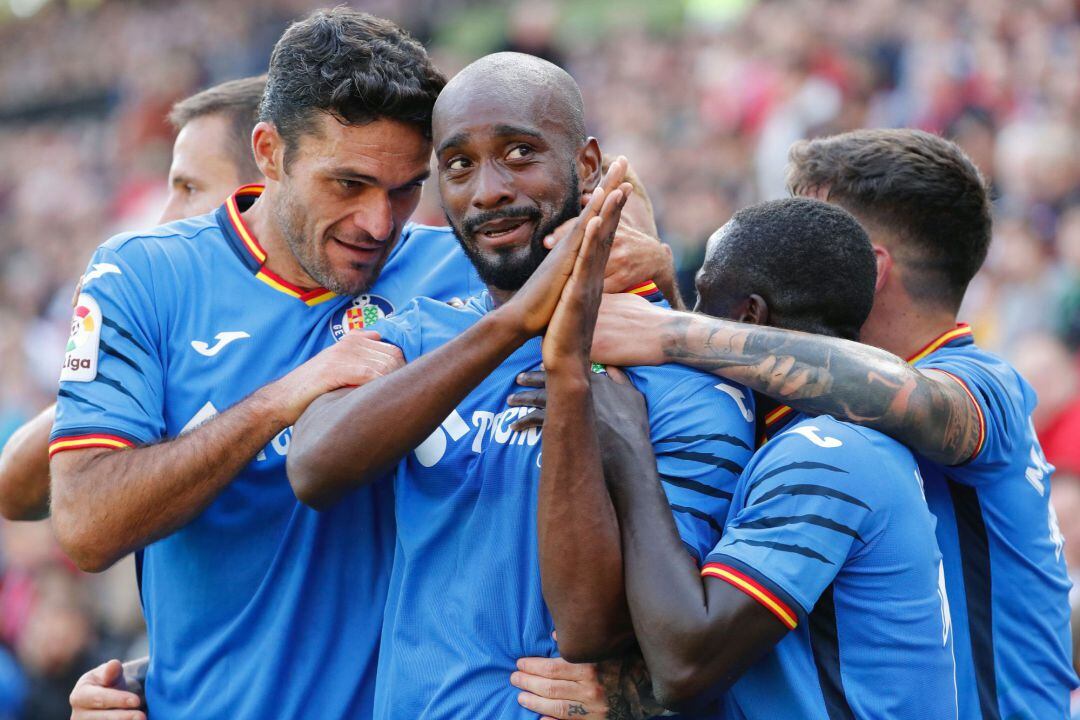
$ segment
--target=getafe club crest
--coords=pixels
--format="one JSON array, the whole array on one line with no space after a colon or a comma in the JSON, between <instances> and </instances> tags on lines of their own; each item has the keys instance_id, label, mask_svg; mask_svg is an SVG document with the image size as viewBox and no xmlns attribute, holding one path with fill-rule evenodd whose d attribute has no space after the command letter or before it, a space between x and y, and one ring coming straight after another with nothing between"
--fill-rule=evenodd
<instances>
[{"instance_id":1,"label":"getafe club crest","mask_svg":"<svg viewBox=\"0 0 1080 720\"><path fill-rule=\"evenodd\" d=\"M356 297L349 306L331 318L331 332L335 340L340 340L346 333L356 330L361 330L370 326L379 320L392 314L394 309L391 303L381 296L370 294L365 294Z\"/></svg>"}]
</instances>

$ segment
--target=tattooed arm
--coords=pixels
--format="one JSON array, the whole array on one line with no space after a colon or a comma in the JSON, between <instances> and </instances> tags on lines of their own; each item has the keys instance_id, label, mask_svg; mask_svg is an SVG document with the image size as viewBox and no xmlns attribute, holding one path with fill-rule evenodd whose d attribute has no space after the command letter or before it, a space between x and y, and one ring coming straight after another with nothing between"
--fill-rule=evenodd
<instances>
[{"instance_id":1,"label":"tattooed arm","mask_svg":"<svg viewBox=\"0 0 1080 720\"><path fill-rule=\"evenodd\" d=\"M960 464L972 458L980 447L980 411L964 387L950 375L936 371L921 372L889 352L852 341L718 319L706 315L668 311L631 295L606 296L593 342L593 360L614 365L678 363L713 372L810 414L827 414L886 433L929 459L947 464Z\"/></svg>"}]
</instances>

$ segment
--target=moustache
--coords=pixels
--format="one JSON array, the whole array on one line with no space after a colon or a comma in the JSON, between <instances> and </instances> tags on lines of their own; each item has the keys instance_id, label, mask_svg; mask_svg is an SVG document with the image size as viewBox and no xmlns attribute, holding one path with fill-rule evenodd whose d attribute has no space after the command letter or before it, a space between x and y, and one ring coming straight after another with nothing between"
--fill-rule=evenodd
<instances>
[{"instance_id":1,"label":"moustache","mask_svg":"<svg viewBox=\"0 0 1080 720\"><path fill-rule=\"evenodd\" d=\"M524 219L538 224L541 219L541 213L536 207L523 207L521 208L503 208L481 212L464 220L462 224L462 231L467 235L473 235L480 226L493 221L507 218Z\"/></svg>"}]
</instances>

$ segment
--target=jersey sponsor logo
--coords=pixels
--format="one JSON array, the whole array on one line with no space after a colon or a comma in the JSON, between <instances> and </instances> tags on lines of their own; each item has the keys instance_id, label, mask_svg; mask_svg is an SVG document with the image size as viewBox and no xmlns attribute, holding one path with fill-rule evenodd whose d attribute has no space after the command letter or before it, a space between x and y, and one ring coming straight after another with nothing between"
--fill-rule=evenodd
<instances>
[{"instance_id":1,"label":"jersey sponsor logo","mask_svg":"<svg viewBox=\"0 0 1080 720\"><path fill-rule=\"evenodd\" d=\"M80 285L84 286L93 280L100 278L107 274L115 274L122 275L121 269L113 263L95 263L90 271L83 275L80 281Z\"/></svg>"},{"instance_id":2,"label":"jersey sponsor logo","mask_svg":"<svg viewBox=\"0 0 1080 720\"><path fill-rule=\"evenodd\" d=\"M511 407L497 413L490 411L477 410L473 412L470 426L457 410L453 411L428 438L414 450L417 460L425 467L432 467L443 459L451 442L457 442L475 430L475 434L470 447L473 452L478 454L483 452L490 442L501 445L534 447L539 442L541 435L541 428L531 428L521 431L513 430L511 426L518 420L533 411L535 408Z\"/></svg>"},{"instance_id":3,"label":"jersey sponsor logo","mask_svg":"<svg viewBox=\"0 0 1080 720\"><path fill-rule=\"evenodd\" d=\"M60 381L91 382L96 378L98 364L100 339L102 324L102 313L96 300L85 293L80 293L73 312L70 334L66 349Z\"/></svg>"},{"instance_id":4,"label":"jersey sponsor logo","mask_svg":"<svg viewBox=\"0 0 1080 720\"><path fill-rule=\"evenodd\" d=\"M364 294L356 297L352 302L340 312L331 317L330 329L334 340L340 340L348 332L365 329L380 320L393 314L395 308L388 300L380 296L372 294Z\"/></svg>"},{"instance_id":5,"label":"jersey sponsor logo","mask_svg":"<svg viewBox=\"0 0 1080 720\"><path fill-rule=\"evenodd\" d=\"M196 413L181 429L179 434L183 434L197 427L218 414L218 410L209 400Z\"/></svg>"},{"instance_id":6,"label":"jersey sponsor logo","mask_svg":"<svg viewBox=\"0 0 1080 720\"><path fill-rule=\"evenodd\" d=\"M201 355L208 357L215 357L226 346L235 341L242 339L250 338L249 333L242 331L224 331L216 334L214 338L217 342L212 346L203 341L191 341L191 347Z\"/></svg>"}]
</instances>

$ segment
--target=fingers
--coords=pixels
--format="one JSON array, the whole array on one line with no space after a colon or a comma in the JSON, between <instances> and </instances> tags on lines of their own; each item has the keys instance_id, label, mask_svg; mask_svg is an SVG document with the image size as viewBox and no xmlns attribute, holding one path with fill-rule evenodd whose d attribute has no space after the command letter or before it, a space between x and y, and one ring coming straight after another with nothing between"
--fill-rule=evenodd
<instances>
[{"instance_id":1,"label":"fingers","mask_svg":"<svg viewBox=\"0 0 1080 720\"><path fill-rule=\"evenodd\" d=\"M89 683L105 687L113 687L122 676L123 670L123 666L120 660L116 659L112 659L98 666L87 673L84 677Z\"/></svg>"},{"instance_id":2,"label":"fingers","mask_svg":"<svg viewBox=\"0 0 1080 720\"><path fill-rule=\"evenodd\" d=\"M519 373L516 379L517 384L528 387L541 388L545 386L546 377L544 371L538 370Z\"/></svg>"},{"instance_id":3,"label":"fingers","mask_svg":"<svg viewBox=\"0 0 1080 720\"><path fill-rule=\"evenodd\" d=\"M625 385L630 384L630 380L626 374L621 368L614 366L605 366L608 375L616 384Z\"/></svg>"},{"instance_id":4,"label":"fingers","mask_svg":"<svg viewBox=\"0 0 1080 720\"><path fill-rule=\"evenodd\" d=\"M573 702L561 699L552 700L528 693L523 692L518 694L518 701L521 706L544 717L556 718L560 720L574 720L575 718L586 717L590 714L581 702Z\"/></svg>"},{"instance_id":5,"label":"fingers","mask_svg":"<svg viewBox=\"0 0 1080 720\"><path fill-rule=\"evenodd\" d=\"M90 684L76 686L69 699L72 709L89 710L123 709L136 710L142 705L139 697L133 693L122 690Z\"/></svg>"},{"instance_id":6,"label":"fingers","mask_svg":"<svg viewBox=\"0 0 1080 720\"><path fill-rule=\"evenodd\" d=\"M507 399L508 405L514 406L540 408L541 409L546 408L546 390L542 389L534 390L521 391L511 394Z\"/></svg>"},{"instance_id":7,"label":"fingers","mask_svg":"<svg viewBox=\"0 0 1080 720\"><path fill-rule=\"evenodd\" d=\"M516 665L520 672L556 679L581 681L595 677L595 666L588 664L579 664L571 663L560 657L547 658L543 657L527 657L518 659Z\"/></svg>"},{"instance_id":8,"label":"fingers","mask_svg":"<svg viewBox=\"0 0 1080 720\"><path fill-rule=\"evenodd\" d=\"M550 250L567 237L576 225L577 218L572 218L566 221L561 224L550 234L545 237L543 242L545 247ZM583 207L589 205L587 200ZM591 194L588 199L591 200Z\"/></svg>"},{"instance_id":9,"label":"fingers","mask_svg":"<svg viewBox=\"0 0 1080 720\"><path fill-rule=\"evenodd\" d=\"M518 671L511 674L511 684L520 689L541 697L541 698L571 700L576 699L579 692L579 683L574 681L555 679L530 674Z\"/></svg>"},{"instance_id":10,"label":"fingers","mask_svg":"<svg viewBox=\"0 0 1080 720\"><path fill-rule=\"evenodd\" d=\"M546 417L546 410L538 409L527 414L510 425L511 431L520 432L535 428L542 428Z\"/></svg>"},{"instance_id":11,"label":"fingers","mask_svg":"<svg viewBox=\"0 0 1080 720\"><path fill-rule=\"evenodd\" d=\"M70 720L147 720L146 716L143 712L135 710L73 710Z\"/></svg>"}]
</instances>

